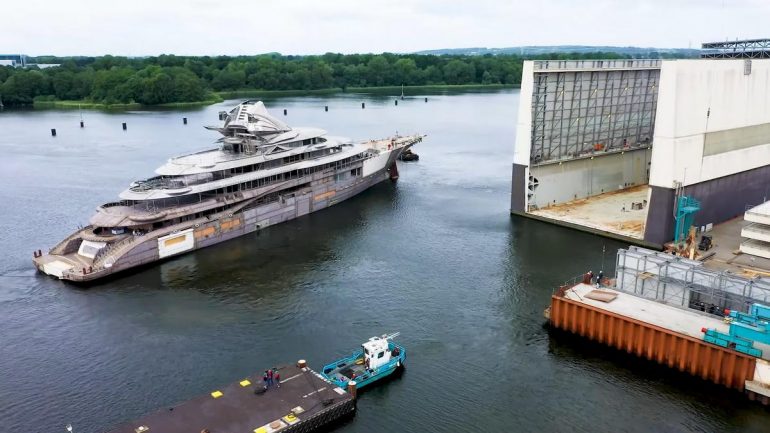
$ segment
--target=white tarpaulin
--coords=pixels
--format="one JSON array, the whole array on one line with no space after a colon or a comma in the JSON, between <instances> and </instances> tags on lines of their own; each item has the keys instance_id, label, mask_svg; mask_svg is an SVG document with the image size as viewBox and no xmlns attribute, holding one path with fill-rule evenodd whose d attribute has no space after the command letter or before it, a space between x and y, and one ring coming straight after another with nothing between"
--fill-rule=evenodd
<instances>
[{"instance_id":1,"label":"white tarpaulin","mask_svg":"<svg viewBox=\"0 0 770 433\"><path fill-rule=\"evenodd\" d=\"M83 240L78 251L78 254L87 258L94 259L96 255L100 250L106 246L106 242L97 242L93 241Z\"/></svg>"}]
</instances>

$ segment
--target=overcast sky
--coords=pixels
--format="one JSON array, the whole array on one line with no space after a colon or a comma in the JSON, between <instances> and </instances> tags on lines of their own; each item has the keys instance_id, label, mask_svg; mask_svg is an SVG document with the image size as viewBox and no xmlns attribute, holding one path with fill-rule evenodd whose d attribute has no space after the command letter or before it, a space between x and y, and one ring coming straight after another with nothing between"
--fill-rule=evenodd
<instances>
[{"instance_id":1,"label":"overcast sky","mask_svg":"<svg viewBox=\"0 0 770 433\"><path fill-rule=\"evenodd\" d=\"M428 49L476 47L501 47L525 45L599 45L657 47L699 47L701 42L730 39L770 37L770 0L481 0L463 1L441 0L252 0L3 0L0 15L0 53L23 53L31 55L155 55L164 53L182 55L228 55L279 52L286 54L312 54L328 52L409 52Z\"/></svg>"}]
</instances>

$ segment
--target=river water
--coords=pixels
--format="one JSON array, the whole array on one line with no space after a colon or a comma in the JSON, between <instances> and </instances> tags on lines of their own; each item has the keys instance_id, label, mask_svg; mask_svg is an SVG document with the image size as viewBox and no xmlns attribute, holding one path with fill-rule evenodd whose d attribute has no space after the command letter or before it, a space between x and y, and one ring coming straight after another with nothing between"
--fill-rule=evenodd
<instances>
[{"instance_id":1,"label":"river water","mask_svg":"<svg viewBox=\"0 0 770 433\"><path fill-rule=\"evenodd\" d=\"M611 271L618 242L509 215L510 176L519 92L502 91L409 98L394 106L393 97L348 95L313 98L297 97L267 100L268 108L292 125L320 126L333 134L362 139L420 131L430 136L414 148L421 161L402 165L397 183L385 182L352 199L323 211L84 289L36 273L31 264L32 250L49 248L88 219L96 205L113 200L130 181L147 176L170 156L207 147L218 137L200 126L216 123L217 113L235 102L188 110L117 112L83 111L84 129L77 110L0 111L0 201L2 205L0 263L0 432L61 433L69 422L77 433L104 432L117 424L211 390L269 366L306 358L314 368L348 353L368 337L398 330L408 351L407 370L400 378L365 392L360 398L358 416L336 429L340 432L413 432L514 431L529 432L770 431L770 412L737 394L546 329L542 313L556 284L589 269Z\"/></svg>"}]
</instances>

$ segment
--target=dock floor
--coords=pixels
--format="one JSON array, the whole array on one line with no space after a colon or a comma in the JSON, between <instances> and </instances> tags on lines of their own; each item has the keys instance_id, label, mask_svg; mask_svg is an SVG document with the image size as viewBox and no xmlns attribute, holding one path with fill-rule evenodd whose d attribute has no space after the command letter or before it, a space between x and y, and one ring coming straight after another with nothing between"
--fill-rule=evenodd
<instances>
[{"instance_id":1,"label":"dock floor","mask_svg":"<svg viewBox=\"0 0 770 433\"><path fill-rule=\"evenodd\" d=\"M576 200L531 211L529 213L545 218L587 227L636 239L643 239L647 210L646 206L640 210L631 210L631 203L640 203L648 199L649 188L646 184L617 191L609 192L583 199Z\"/></svg>"},{"instance_id":2,"label":"dock floor","mask_svg":"<svg viewBox=\"0 0 770 433\"><path fill-rule=\"evenodd\" d=\"M210 393L148 415L138 420L119 426L110 433L196 433L207 430L213 433L226 432L259 433L286 432L301 428L302 431L310 431L345 415L355 413L355 402L350 394L326 381L313 371L292 365L279 368L281 379L280 388L274 386L264 393L258 394L254 392L265 387L260 374L253 375ZM291 417L290 412L296 413L296 417Z\"/></svg>"},{"instance_id":3,"label":"dock floor","mask_svg":"<svg viewBox=\"0 0 770 433\"><path fill-rule=\"evenodd\" d=\"M712 236L713 248L707 252L700 252L706 254L713 252L712 256L703 261L705 267L720 271L728 271L744 277L751 278L758 276L770 277L770 259L755 256L739 252L741 241L741 230L751 223L743 220L742 216L714 226L712 230L706 233Z\"/></svg>"}]
</instances>

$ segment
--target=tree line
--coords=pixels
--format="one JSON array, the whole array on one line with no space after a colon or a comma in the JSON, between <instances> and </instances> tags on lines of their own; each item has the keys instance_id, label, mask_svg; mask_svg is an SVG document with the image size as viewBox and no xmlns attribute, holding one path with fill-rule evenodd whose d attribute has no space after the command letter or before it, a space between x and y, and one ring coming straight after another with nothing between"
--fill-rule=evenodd
<instances>
[{"instance_id":1,"label":"tree line","mask_svg":"<svg viewBox=\"0 0 770 433\"><path fill-rule=\"evenodd\" d=\"M113 56L91 57L37 57L29 60L36 63L57 63L61 66L44 69L0 67L0 100L8 106L31 104L35 99L85 101L108 104L136 102L145 105L202 101L212 98L211 92L246 90L307 90L356 87L435 85L498 84L515 86L520 84L523 58L515 55L478 56L466 55L368 54L344 54L328 53L320 56L287 56L279 55L195 57L169 55L135 58ZM618 58L625 57L611 53L569 54L560 53L530 58L567 59Z\"/></svg>"}]
</instances>

